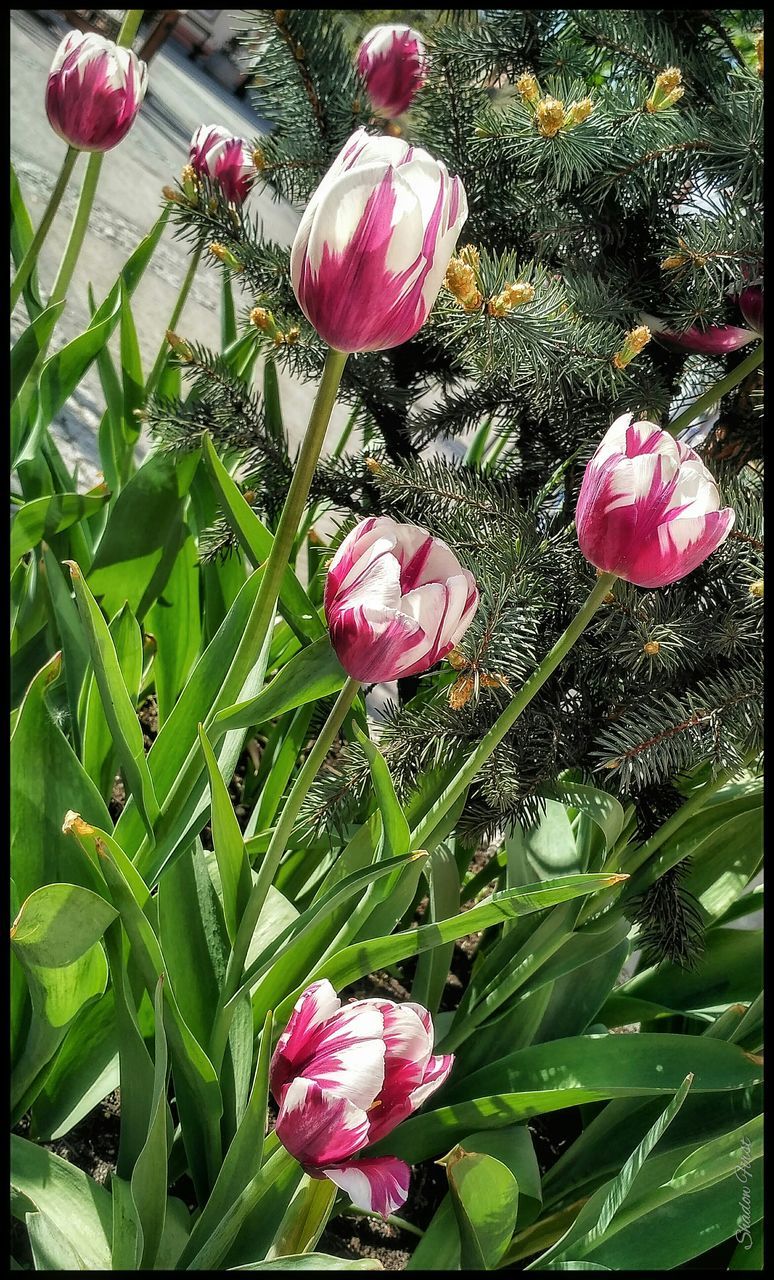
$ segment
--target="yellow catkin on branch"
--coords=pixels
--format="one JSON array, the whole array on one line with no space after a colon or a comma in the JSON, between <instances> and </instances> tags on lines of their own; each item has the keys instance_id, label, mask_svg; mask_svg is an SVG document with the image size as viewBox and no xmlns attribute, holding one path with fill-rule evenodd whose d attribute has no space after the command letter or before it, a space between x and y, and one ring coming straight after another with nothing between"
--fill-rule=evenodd
<instances>
[{"instance_id":1,"label":"yellow catkin on branch","mask_svg":"<svg viewBox=\"0 0 774 1280\"><path fill-rule=\"evenodd\" d=\"M535 118L538 131L543 137L550 138L554 137L564 125L566 120L566 115L563 103L559 100L550 96L546 96L537 103L535 111Z\"/></svg>"},{"instance_id":2,"label":"yellow catkin on branch","mask_svg":"<svg viewBox=\"0 0 774 1280\"><path fill-rule=\"evenodd\" d=\"M638 355L651 339L651 332L647 326L641 325L632 330L626 335L622 347L613 357L612 363L616 369L623 369Z\"/></svg>"}]
</instances>

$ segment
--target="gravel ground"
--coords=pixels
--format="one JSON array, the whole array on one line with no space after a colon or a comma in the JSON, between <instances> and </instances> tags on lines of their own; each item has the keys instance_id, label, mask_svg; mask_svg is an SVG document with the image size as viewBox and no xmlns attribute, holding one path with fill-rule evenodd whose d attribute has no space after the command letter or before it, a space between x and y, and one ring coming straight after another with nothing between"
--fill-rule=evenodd
<instances>
[{"instance_id":1,"label":"gravel ground","mask_svg":"<svg viewBox=\"0 0 774 1280\"><path fill-rule=\"evenodd\" d=\"M106 296L127 257L150 228L161 210L161 188L175 179L186 161L190 137L200 123L220 123L251 139L263 130L248 101L235 98L168 43L150 62L148 93L134 127L121 145L106 154L89 229L52 347L53 351L83 331L88 323L87 285L91 282L98 304ZM69 27L55 11L12 10L10 35L11 101L11 157L34 225L39 221L61 165L66 145L51 131L44 109L45 86L54 50ZM132 300L145 369L151 369L188 266L187 246L167 230ZM98 481L100 469L96 433L104 404L96 369L91 369L53 426L58 444L68 466L79 465L79 488L86 489ZM201 265L177 330L186 337L219 347L219 268ZM81 157L40 256L41 291L50 288L63 252L86 161ZM262 190L250 196L250 210L261 218L266 235L280 243L291 244L300 213ZM314 390L281 375L282 401L291 445L300 442ZM335 409L328 439L336 440L347 418L345 410ZM13 341L25 326L26 312L20 303L11 322ZM245 294L236 304L241 310L252 302ZM116 334L110 348L117 350Z\"/></svg>"}]
</instances>

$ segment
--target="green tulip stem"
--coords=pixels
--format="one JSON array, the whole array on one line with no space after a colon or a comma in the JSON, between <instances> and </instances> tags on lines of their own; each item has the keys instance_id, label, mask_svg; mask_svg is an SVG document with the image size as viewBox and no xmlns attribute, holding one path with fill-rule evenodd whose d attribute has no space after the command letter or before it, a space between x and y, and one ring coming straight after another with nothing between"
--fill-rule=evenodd
<instances>
[{"instance_id":1,"label":"green tulip stem","mask_svg":"<svg viewBox=\"0 0 774 1280\"><path fill-rule=\"evenodd\" d=\"M317 774L360 688L360 682L349 677L340 692L335 703L286 800L243 913L236 935L217 1009L210 1048L210 1058L218 1067L222 1059L233 1010L227 1010L226 1006L239 987L243 976L249 948L262 910L300 809Z\"/></svg>"},{"instance_id":2,"label":"green tulip stem","mask_svg":"<svg viewBox=\"0 0 774 1280\"><path fill-rule=\"evenodd\" d=\"M504 709L497 720L462 766L455 777L411 834L412 848L423 848L423 843L467 788L481 768L543 685L556 669L590 622L616 581L616 574L601 573L586 601L538 667Z\"/></svg>"},{"instance_id":3,"label":"green tulip stem","mask_svg":"<svg viewBox=\"0 0 774 1280\"><path fill-rule=\"evenodd\" d=\"M729 372L726 376L715 383L663 429L675 436L717 403L749 374L759 367L763 359L764 345L762 339L742 362Z\"/></svg>"}]
</instances>

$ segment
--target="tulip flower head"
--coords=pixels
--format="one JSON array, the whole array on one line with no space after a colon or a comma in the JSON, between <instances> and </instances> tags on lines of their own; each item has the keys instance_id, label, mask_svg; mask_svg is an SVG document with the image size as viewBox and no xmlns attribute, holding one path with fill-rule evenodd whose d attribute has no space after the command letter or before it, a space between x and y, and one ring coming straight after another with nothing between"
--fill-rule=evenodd
<instances>
[{"instance_id":1,"label":"tulip flower head","mask_svg":"<svg viewBox=\"0 0 774 1280\"><path fill-rule=\"evenodd\" d=\"M576 511L576 527L580 548L585 557L598 568L644 588L662 587L688 575L723 543L734 524L734 510L720 507L720 495L715 481L694 450L647 420L634 422L632 414L624 414L613 423L585 470Z\"/></svg>"},{"instance_id":2,"label":"tulip flower head","mask_svg":"<svg viewBox=\"0 0 774 1280\"><path fill-rule=\"evenodd\" d=\"M387 1216L403 1204L408 1194L410 1167L398 1158L362 1156L366 1148L387 1135L445 1082L453 1064L452 1055L432 1056L434 1037L431 1016L421 1005L410 1003L399 1005L384 999L361 999L342 1006L330 982L324 979L311 984L299 998L274 1053L270 1069L270 1088L279 1108L275 1129L279 1139L312 1178L327 1178L348 1194L356 1206Z\"/></svg>"},{"instance_id":3,"label":"tulip flower head","mask_svg":"<svg viewBox=\"0 0 774 1280\"><path fill-rule=\"evenodd\" d=\"M468 210L464 189L458 177L450 177L444 165L422 149L392 137L372 137L360 129L347 142L313 194L299 226L291 252L290 266L293 287L301 309L329 346L346 353L388 349L404 343L417 333L436 299Z\"/></svg>"},{"instance_id":4,"label":"tulip flower head","mask_svg":"<svg viewBox=\"0 0 774 1280\"><path fill-rule=\"evenodd\" d=\"M385 24L376 26L367 33L359 47L356 65L359 73L365 82L371 101L376 108L390 118L400 115L406 111L415 95L425 82L427 62L424 43L418 32L403 24Z\"/></svg>"},{"instance_id":5,"label":"tulip flower head","mask_svg":"<svg viewBox=\"0 0 774 1280\"><path fill-rule=\"evenodd\" d=\"M256 171L254 166L252 149L246 140L233 136L227 128L215 125L201 125L192 136L189 152L189 162L197 175L204 176L219 184L227 200L236 205L241 205L247 196Z\"/></svg>"},{"instance_id":6,"label":"tulip flower head","mask_svg":"<svg viewBox=\"0 0 774 1280\"><path fill-rule=\"evenodd\" d=\"M147 67L134 53L97 34L72 31L60 43L53 60L48 79L45 98L46 112L52 128L67 143L78 150L104 152L121 142L133 124L146 92L148 77Z\"/></svg>"},{"instance_id":7,"label":"tulip flower head","mask_svg":"<svg viewBox=\"0 0 774 1280\"><path fill-rule=\"evenodd\" d=\"M747 323L759 334L763 334L764 293L762 284L746 286L737 297L739 307Z\"/></svg>"},{"instance_id":8,"label":"tulip flower head","mask_svg":"<svg viewBox=\"0 0 774 1280\"><path fill-rule=\"evenodd\" d=\"M389 517L370 518L360 523L342 542L328 569L325 591L325 608L332 644L342 665L351 677L367 683L385 681L426 671L454 648L469 626L477 608L478 593L473 575L463 568L447 544L418 526L397 523Z\"/></svg>"}]
</instances>

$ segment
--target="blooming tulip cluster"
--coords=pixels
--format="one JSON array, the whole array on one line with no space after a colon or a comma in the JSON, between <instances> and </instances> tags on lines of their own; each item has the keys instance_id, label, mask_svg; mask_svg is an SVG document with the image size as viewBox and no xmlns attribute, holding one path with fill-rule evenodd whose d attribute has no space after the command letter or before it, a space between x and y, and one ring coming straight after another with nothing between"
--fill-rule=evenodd
<instances>
[{"instance_id":1,"label":"blooming tulip cluster","mask_svg":"<svg viewBox=\"0 0 774 1280\"><path fill-rule=\"evenodd\" d=\"M327 1178L348 1194L356 1206L387 1216L405 1203L409 1187L410 1167L396 1157L363 1157L364 1149L383 1138L445 1082L453 1064L452 1055L433 1056L434 1033L429 1013L421 1005L376 999L357 1000L343 1007L331 984L326 979L310 985L299 998L273 1055L270 1071L270 1088L279 1107L276 1135L312 1178Z\"/></svg>"},{"instance_id":2,"label":"blooming tulip cluster","mask_svg":"<svg viewBox=\"0 0 774 1280\"><path fill-rule=\"evenodd\" d=\"M466 631L476 611L478 596L474 575L462 567L448 545L419 526L400 524L388 517L369 518L359 524L343 541L330 565L325 586L325 611L333 646L347 674L363 682L379 682L424 672L453 649Z\"/></svg>"},{"instance_id":3,"label":"blooming tulip cluster","mask_svg":"<svg viewBox=\"0 0 774 1280\"><path fill-rule=\"evenodd\" d=\"M231 204L241 205L247 196L255 173L251 148L246 140L236 137L226 128L216 125L201 125L192 136L189 152L189 163L197 175L206 177L219 184L226 198Z\"/></svg>"},{"instance_id":4,"label":"blooming tulip cluster","mask_svg":"<svg viewBox=\"0 0 774 1280\"><path fill-rule=\"evenodd\" d=\"M464 189L458 177L449 176L445 166L423 150L391 137L372 137L360 129L346 143L310 199L295 237L290 260L292 284L301 309L329 346L346 353L391 349L412 338L423 324L437 296L468 210Z\"/></svg>"},{"instance_id":5,"label":"blooming tulip cluster","mask_svg":"<svg viewBox=\"0 0 774 1280\"><path fill-rule=\"evenodd\" d=\"M720 506L718 486L696 452L648 420L635 422L629 413L613 422L586 469L577 503L576 526L581 552L596 567L644 588L663 587L687 575L723 543L734 524L734 511Z\"/></svg>"},{"instance_id":6,"label":"blooming tulip cluster","mask_svg":"<svg viewBox=\"0 0 774 1280\"><path fill-rule=\"evenodd\" d=\"M131 128L146 93L148 77L147 67L134 53L97 34L72 31L61 42L54 57L48 79L45 100L46 111L52 128L67 143L78 150L104 152L119 144Z\"/></svg>"},{"instance_id":7,"label":"blooming tulip cluster","mask_svg":"<svg viewBox=\"0 0 774 1280\"><path fill-rule=\"evenodd\" d=\"M385 24L376 26L367 33L359 47L356 65L359 73L365 81L369 96L374 106L390 118L400 115L408 109L415 95L425 82L427 61L424 44L418 32L405 24Z\"/></svg>"}]
</instances>

